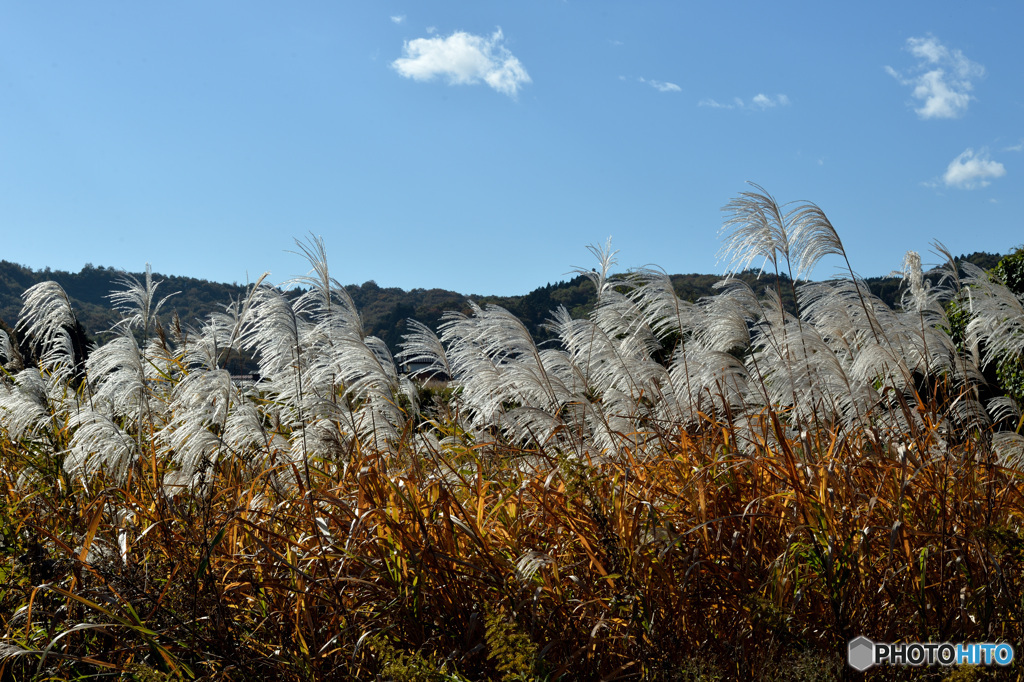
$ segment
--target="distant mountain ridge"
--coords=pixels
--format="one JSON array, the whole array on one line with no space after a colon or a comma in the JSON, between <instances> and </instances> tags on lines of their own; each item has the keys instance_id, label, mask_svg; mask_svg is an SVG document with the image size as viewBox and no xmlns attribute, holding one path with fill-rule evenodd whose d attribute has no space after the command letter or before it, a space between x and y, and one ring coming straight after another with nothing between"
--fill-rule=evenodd
<instances>
[{"instance_id":1,"label":"distant mountain ridge","mask_svg":"<svg viewBox=\"0 0 1024 682\"><path fill-rule=\"evenodd\" d=\"M8 330L15 327L22 304L21 295L26 289L42 281L53 280L60 284L68 295L80 323L91 337L98 338L119 318L107 297L126 273L112 268L88 265L78 272L35 270L6 261L0 261L0 320ZM363 284L346 286L362 316L366 332L384 340L396 352L406 329L405 319L415 319L435 329L444 313L451 310L468 311L469 296L439 288L405 290L392 287L384 288L369 280ZM596 298L593 285L581 275L569 280L550 283L521 296L473 296L475 303L501 305L521 319L539 341L551 338L544 325L556 307L564 306L575 316L585 315L591 310ZM168 300L160 317L166 320L177 314L184 324L198 326L205 317L244 295L246 287L181 276L153 274L161 283L157 296L180 292ZM710 274L670 275L677 294L685 300L695 301L714 292L713 287L723 276ZM898 304L900 280L897 276L865 278L874 293L891 306ZM1002 256L976 251L958 258L986 269L993 267ZM752 284L758 280L755 272L748 271L738 276ZM774 278L761 276L760 287L772 283ZM143 273L128 273L137 278L144 278Z\"/></svg>"}]
</instances>

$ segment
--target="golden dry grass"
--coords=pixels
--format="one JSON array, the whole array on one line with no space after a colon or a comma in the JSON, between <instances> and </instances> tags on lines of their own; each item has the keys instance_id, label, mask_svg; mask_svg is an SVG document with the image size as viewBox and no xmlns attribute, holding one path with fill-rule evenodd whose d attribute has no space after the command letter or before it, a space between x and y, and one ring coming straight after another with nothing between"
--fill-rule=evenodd
<instances>
[{"instance_id":1,"label":"golden dry grass","mask_svg":"<svg viewBox=\"0 0 1024 682\"><path fill-rule=\"evenodd\" d=\"M266 475L244 482L229 462L210 469L208 482L192 495L166 496L141 465L123 485L106 487L96 479L88 491L64 474L50 452L31 452L16 443L3 443L5 562L1 598L8 678L73 678L107 669L144 680L151 670L174 679L371 679L378 673L501 679L504 658L527 655L529 674L548 679L680 679L688 669L724 679L767 678L813 660L822 680L838 675L847 640L867 632L876 640L1020 641L1024 590L1021 472L997 466L979 438L944 447L932 428L909 434L898 450L861 438L813 432L798 440L771 438L783 415L763 414L764 443L752 455L737 452L729 425L714 422L664 435L658 457L625 451L617 461L594 464L541 448L524 450L498 442L449 448L425 458L355 449L311 464L311 486L281 496ZM33 477L34 494L22 497L22 476Z\"/></svg>"}]
</instances>

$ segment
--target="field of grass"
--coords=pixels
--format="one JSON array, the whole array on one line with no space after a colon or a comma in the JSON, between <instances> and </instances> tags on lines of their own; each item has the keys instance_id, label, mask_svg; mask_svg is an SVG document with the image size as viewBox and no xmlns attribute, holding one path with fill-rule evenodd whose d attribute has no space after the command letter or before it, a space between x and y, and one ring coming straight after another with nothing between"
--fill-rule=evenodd
<instances>
[{"instance_id":1,"label":"field of grass","mask_svg":"<svg viewBox=\"0 0 1024 682\"><path fill-rule=\"evenodd\" d=\"M0 391L0 675L1 679L560 680L851 679L845 645L860 634L877 641L1024 641L1023 419L1012 379L1024 348L1024 306L997 276L952 262L925 280L915 253L905 258L906 292L902 308L885 306L855 277L760 291L728 278L717 295L692 304L678 299L667 276L652 269L613 276L614 253L595 248L598 305L587 319L552 310L553 343L538 345L518 319L493 305L448 316L438 332L414 323L396 360L384 343L364 333L353 301L330 275L322 245L315 239L303 245L313 269L298 300L260 283L196 327L156 325L157 282L128 280L112 299L123 315L110 341L86 355L69 341L75 315L57 284L39 284L26 292L20 327L39 349L38 367L23 367L10 343L0 346L6 364ZM727 205L723 255L738 270L753 264L796 281L825 255L845 259L841 241L823 213L811 203L782 207L756 186ZM993 670L873 668L872 679L971 679ZM242 351L259 359L258 382L234 382L223 365ZM402 360L430 364L415 381L399 372Z\"/></svg>"}]
</instances>

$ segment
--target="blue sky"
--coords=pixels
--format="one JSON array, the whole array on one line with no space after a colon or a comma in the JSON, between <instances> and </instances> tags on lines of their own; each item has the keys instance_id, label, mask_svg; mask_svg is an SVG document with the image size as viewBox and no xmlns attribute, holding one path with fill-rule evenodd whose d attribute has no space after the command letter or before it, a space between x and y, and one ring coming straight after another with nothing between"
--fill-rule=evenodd
<instances>
[{"instance_id":1,"label":"blue sky","mask_svg":"<svg viewBox=\"0 0 1024 682\"><path fill-rule=\"evenodd\" d=\"M855 270L866 276L898 269L906 249L926 252L937 239L955 252L1006 251L1024 241L1024 41L1024 3L774 3L602 2L597 1L290 3L245 1L208 3L4 3L0 9L0 216L4 259L35 267L77 270L87 262L138 271L149 261L156 271L241 283L269 270L273 282L306 273L293 241L310 233L324 236L333 274L345 284L374 280L382 286L450 288L465 293L515 294L564 278L571 267L593 265L585 247L612 237L622 268L655 263L670 272L722 272L717 256L723 206L753 180L784 202L807 199L821 206L840 232ZM824 261L815 276L832 275L834 263Z\"/></svg>"}]
</instances>

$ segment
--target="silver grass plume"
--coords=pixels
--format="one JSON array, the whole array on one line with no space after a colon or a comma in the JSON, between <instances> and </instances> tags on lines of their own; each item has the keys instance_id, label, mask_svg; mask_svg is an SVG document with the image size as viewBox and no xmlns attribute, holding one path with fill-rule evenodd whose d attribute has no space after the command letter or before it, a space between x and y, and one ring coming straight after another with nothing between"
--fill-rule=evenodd
<instances>
[{"instance_id":1,"label":"silver grass plume","mask_svg":"<svg viewBox=\"0 0 1024 682\"><path fill-rule=\"evenodd\" d=\"M651 353L655 352L660 346L657 332L649 325L647 317L636 301L617 290L617 286L636 289L638 277L617 277L612 275L611 270L617 262L615 258L617 251L611 249L610 237L603 247L591 245L586 248L598 259L598 267L591 270L575 266L572 271L584 276L594 284L597 297L597 303L590 317L605 333L615 337L629 338L634 342L640 342Z\"/></svg>"},{"instance_id":2,"label":"silver grass plume","mask_svg":"<svg viewBox=\"0 0 1024 682\"><path fill-rule=\"evenodd\" d=\"M386 344L375 336L362 337L330 334L333 327L329 319L317 326L320 339L327 341L319 344L310 364L310 382L312 386L325 386L319 394L332 396L340 392L343 402L354 406L353 423L358 435L365 439L375 439L378 446L383 447L385 442L397 439L407 417L400 406L400 396L404 394L394 361Z\"/></svg>"},{"instance_id":3,"label":"silver grass plume","mask_svg":"<svg viewBox=\"0 0 1024 682\"><path fill-rule=\"evenodd\" d=\"M859 279L804 284L800 287L804 319L820 330L823 338L852 379L869 383L877 381L901 391L913 384L913 372L919 370L926 374L950 364L951 344L934 325L941 313L941 306L937 306L935 296L928 297L924 310L912 313L896 312L872 294Z\"/></svg>"},{"instance_id":4,"label":"silver grass plume","mask_svg":"<svg viewBox=\"0 0 1024 682\"><path fill-rule=\"evenodd\" d=\"M886 341L892 349L901 353L906 367L912 372L916 371L925 376L938 376L955 369L954 374L961 377L965 376L965 365L955 363L957 352L948 333L949 321L944 305L955 294L948 283L954 280L946 273L935 287L930 280L925 280L919 253L909 250L903 259L902 272L903 280L907 288L904 293L902 302L903 312L894 314L896 319L886 329ZM961 399L955 406L962 410L969 403Z\"/></svg>"},{"instance_id":5,"label":"silver grass plume","mask_svg":"<svg viewBox=\"0 0 1024 682\"><path fill-rule=\"evenodd\" d=\"M1012 396L1006 395L991 399L987 406L993 422L1006 422L1014 430L997 430L992 435L992 446L997 455L999 463L1005 466L1018 467L1024 464L1024 438L1019 434L1024 424L1021 407Z\"/></svg>"},{"instance_id":6,"label":"silver grass plume","mask_svg":"<svg viewBox=\"0 0 1024 682\"><path fill-rule=\"evenodd\" d=\"M837 255L843 258L851 279L856 279L839 235L821 208L812 202L795 202L788 211L759 185L749 183L756 191L742 193L723 208L727 216L721 231L725 239L719 257L729 262L728 272L737 272L745 269L758 258L764 258L760 270L764 273L764 265L771 263L777 274L781 271L780 255L784 261L789 275L793 278L792 263L796 264L796 279L802 279L812 271L821 259L827 255Z\"/></svg>"},{"instance_id":7,"label":"silver grass plume","mask_svg":"<svg viewBox=\"0 0 1024 682\"><path fill-rule=\"evenodd\" d=\"M31 367L18 372L13 378L12 385L0 384L0 422L7 431L10 438L16 441L26 436L34 434L49 424L52 418L49 408L48 389L47 383L37 368Z\"/></svg>"},{"instance_id":8,"label":"silver grass plume","mask_svg":"<svg viewBox=\"0 0 1024 682\"><path fill-rule=\"evenodd\" d=\"M241 338L238 334L242 321L237 305L231 304L222 312L211 312L198 330L190 328L182 347L184 364L189 367L213 370L218 368L226 354L241 349Z\"/></svg>"},{"instance_id":9,"label":"silver grass plume","mask_svg":"<svg viewBox=\"0 0 1024 682\"><path fill-rule=\"evenodd\" d=\"M259 359L261 386L286 407L301 410L304 396L302 383L309 361L304 345L313 326L304 316L302 309L296 309L296 304L280 291L267 285L262 285L254 289L250 314L242 335L243 348L254 351ZM293 417L299 419L298 414Z\"/></svg>"},{"instance_id":10,"label":"silver grass plume","mask_svg":"<svg viewBox=\"0 0 1024 682\"><path fill-rule=\"evenodd\" d=\"M165 337L151 338L142 350L147 364L144 368L146 377L150 384L151 393L166 393L169 387L182 373L183 367L180 361L182 356L180 351Z\"/></svg>"},{"instance_id":11,"label":"silver grass plume","mask_svg":"<svg viewBox=\"0 0 1024 682\"><path fill-rule=\"evenodd\" d=\"M960 268L955 258L945 245L938 241L932 242L933 252L941 258L941 264L937 269L940 276L939 286L945 286L950 292L951 296L959 295L963 288L959 273Z\"/></svg>"},{"instance_id":12,"label":"silver grass plume","mask_svg":"<svg viewBox=\"0 0 1024 682\"><path fill-rule=\"evenodd\" d=\"M734 270L746 267L757 258L763 258L762 273L769 262L778 275L783 264L789 269L795 262L798 277L806 276L824 256L832 254L842 256L846 264L852 286L847 291L855 296L863 314L852 313L844 300L844 315L864 321L876 347L882 343L888 346L890 371L895 370L903 375L904 384L910 380L910 370L903 361L908 338L896 346L881 333L885 326L877 321L877 310L870 303L870 295L860 283L850 265L838 234L822 210L811 202L801 202L787 212L759 186L753 185L756 191L744 193L725 207L728 216L722 231L728 237L722 251ZM773 375L772 388L776 399L781 398L778 388L780 380L791 389L785 404L800 405L803 401L798 395L800 387L833 386L838 389L844 385L852 389L842 401L835 402L840 396L829 390L813 400L828 400L848 413L861 413L858 404L866 407L871 394L858 389L842 362L821 364L812 349L822 343L833 348L837 338L827 331L821 336L812 328L806 330L807 308L817 303L818 311L809 315L821 314L822 302L838 300L827 294L827 287L823 285L816 289L794 288L802 314L790 325L778 294L767 292L773 301L764 308L765 316L758 326L760 334L756 341L761 346L764 362L772 355L779 364L766 365ZM929 355L927 350L916 353L920 357ZM812 293L807 301L801 292ZM871 353L873 357L882 358L885 354Z\"/></svg>"},{"instance_id":13,"label":"silver grass plume","mask_svg":"<svg viewBox=\"0 0 1024 682\"><path fill-rule=\"evenodd\" d=\"M669 275L663 271L653 268L643 268L631 273L630 281L634 285L629 294L629 298L634 301L643 314L645 324L661 338L677 335L681 338L691 329L694 315L693 304L679 298Z\"/></svg>"},{"instance_id":14,"label":"silver grass plume","mask_svg":"<svg viewBox=\"0 0 1024 682\"><path fill-rule=\"evenodd\" d=\"M19 317L18 328L24 331L27 338L39 344L42 349L40 367L54 376L55 381L65 382L70 380L74 372L74 350L68 329L74 328L77 322L68 295L58 283L51 281L37 283L22 293L23 305Z\"/></svg>"},{"instance_id":15,"label":"silver grass plume","mask_svg":"<svg viewBox=\"0 0 1024 682\"><path fill-rule=\"evenodd\" d=\"M701 299L698 304L693 326L694 337L709 349L721 352L746 349L750 344L752 323L760 316L761 306L754 292L746 282L732 277L715 283L714 288L722 291L717 295Z\"/></svg>"},{"instance_id":16,"label":"silver grass plume","mask_svg":"<svg viewBox=\"0 0 1024 682\"><path fill-rule=\"evenodd\" d=\"M322 237L311 235L305 243L296 239L296 244L312 268L308 275L288 281L285 286L297 285L311 287L305 296L316 301L315 308L320 316L332 316L352 333L361 337L365 335L361 318L353 301L343 286L330 275L327 259L326 249ZM296 306L301 309L305 309L307 301L303 301Z\"/></svg>"},{"instance_id":17,"label":"silver grass plume","mask_svg":"<svg viewBox=\"0 0 1024 682\"><path fill-rule=\"evenodd\" d=\"M401 350L396 357L402 363L426 363L426 367L420 371L420 375L428 379L452 376L452 369L442 342L431 328L416 320L409 319L406 326L411 330L402 336Z\"/></svg>"},{"instance_id":18,"label":"silver grass plume","mask_svg":"<svg viewBox=\"0 0 1024 682\"><path fill-rule=\"evenodd\" d=\"M588 269L578 266L573 268L573 271L588 278L595 286L599 300L604 295L606 291L611 290L613 286L611 269L617 262L615 257L618 251L611 248L611 237L601 246L590 244L586 247L598 261L599 269Z\"/></svg>"},{"instance_id":19,"label":"silver grass plume","mask_svg":"<svg viewBox=\"0 0 1024 682\"><path fill-rule=\"evenodd\" d=\"M402 390L396 365L386 344L376 337L364 335L359 317L347 296L338 296L329 291L327 297L318 297L311 302L312 316L317 322L307 337L309 356L307 387L320 401L316 409L319 416L336 419L341 415L347 415L350 426L359 436L376 441L379 446L397 438L406 416L399 405ZM328 307L332 298L335 304Z\"/></svg>"},{"instance_id":20,"label":"silver grass plume","mask_svg":"<svg viewBox=\"0 0 1024 682\"><path fill-rule=\"evenodd\" d=\"M992 447L996 454L997 460L1001 466L1017 469L1024 465L1024 437L1013 431L996 431L992 437Z\"/></svg>"},{"instance_id":21,"label":"silver grass plume","mask_svg":"<svg viewBox=\"0 0 1024 682\"><path fill-rule=\"evenodd\" d=\"M473 333L476 325L472 317L459 312L449 311L444 314L439 329L441 341L445 346L452 379L461 389L461 402L469 413L471 421L492 424L498 420L503 399L501 369L486 353ZM483 310L470 300L469 305L473 313Z\"/></svg>"},{"instance_id":22,"label":"silver grass plume","mask_svg":"<svg viewBox=\"0 0 1024 682\"><path fill-rule=\"evenodd\" d=\"M994 421L997 422L1007 420L1019 430L1021 426L1022 413L1021 408L1017 402L1012 396L1004 395L991 399L987 405L988 411Z\"/></svg>"},{"instance_id":23,"label":"silver grass plume","mask_svg":"<svg viewBox=\"0 0 1024 682\"><path fill-rule=\"evenodd\" d=\"M904 307L913 310L922 311L927 303L927 294L925 288L920 256L917 252L912 250L905 253L902 270L903 281L908 286L904 296ZM910 305L908 306L908 295Z\"/></svg>"},{"instance_id":24,"label":"silver grass plume","mask_svg":"<svg viewBox=\"0 0 1024 682\"><path fill-rule=\"evenodd\" d=\"M128 324L119 324L113 328L114 338L95 350L88 359L86 365L90 381L93 386L93 400L99 405L109 405L111 416L128 416L139 423L148 406L148 389L146 379L147 362Z\"/></svg>"},{"instance_id":25,"label":"silver grass plume","mask_svg":"<svg viewBox=\"0 0 1024 682\"><path fill-rule=\"evenodd\" d=\"M540 568L555 563L554 558L547 554L538 551L528 550L518 557L515 564L515 576L520 582L529 583Z\"/></svg>"},{"instance_id":26,"label":"silver grass plume","mask_svg":"<svg viewBox=\"0 0 1024 682\"><path fill-rule=\"evenodd\" d=\"M802 202L787 215L792 226L791 237L798 265L797 278L801 279L810 274L821 258L827 255L838 255L843 257L852 279L854 275L841 240L837 232L821 208L810 202Z\"/></svg>"},{"instance_id":27,"label":"silver grass plume","mask_svg":"<svg viewBox=\"0 0 1024 682\"><path fill-rule=\"evenodd\" d=\"M0 330L0 366L5 366L14 359L14 355L9 336L5 331Z\"/></svg>"},{"instance_id":28,"label":"silver grass plume","mask_svg":"<svg viewBox=\"0 0 1024 682\"><path fill-rule=\"evenodd\" d=\"M823 414L834 414L841 411L837 400L843 400L849 395L847 379L834 354L830 352L824 340L811 325L797 323L796 319L764 318L757 326L752 342L751 368L755 365L762 378L771 404L791 406L802 420L807 421Z\"/></svg>"},{"instance_id":29,"label":"silver grass plume","mask_svg":"<svg viewBox=\"0 0 1024 682\"><path fill-rule=\"evenodd\" d=\"M760 305L752 289L743 280L727 279L716 283L715 288L723 291L716 296L703 298L694 309L692 320L692 338L685 346L681 345L673 356L669 368L674 390L675 414L670 417L684 422L691 422L698 419L700 411L711 415L722 409L735 408L745 404L758 404L764 401L753 397L748 369L733 353L746 351L750 347L752 323L760 316Z\"/></svg>"},{"instance_id":30,"label":"silver grass plume","mask_svg":"<svg viewBox=\"0 0 1024 682\"><path fill-rule=\"evenodd\" d=\"M970 310L970 291L963 283L960 277L960 266L950 251L939 241L932 243L934 253L941 258L941 263L937 270L939 277L938 289L945 294L940 303L953 303L958 310ZM977 346L965 343L959 348L954 348L954 369L953 378L960 389L976 393L978 387L984 383ZM952 330L954 325L949 315L950 308L946 305L940 305L937 312L939 313L937 327L943 330Z\"/></svg>"},{"instance_id":31,"label":"silver grass plume","mask_svg":"<svg viewBox=\"0 0 1024 682\"><path fill-rule=\"evenodd\" d=\"M792 241L790 235L790 214L784 213L782 208L770 194L757 184L749 183L756 191L742 192L723 208L726 218L720 231L724 242L719 253L719 260L726 260L728 272L737 272L747 269L756 260L761 259L760 271L764 273L766 265L771 264L773 270L777 273L781 264L780 256L787 265L790 261Z\"/></svg>"},{"instance_id":32,"label":"silver grass plume","mask_svg":"<svg viewBox=\"0 0 1024 682\"><path fill-rule=\"evenodd\" d=\"M624 277L610 278L607 273L614 262L609 244L603 251L592 250L601 260L603 286L598 291L598 300L586 323L576 323L575 327L585 333L574 335L571 342L562 339L574 363L578 363L583 341L592 344L585 354L595 391L601 395L601 414L592 416L597 434L608 434L607 442L601 442L601 450L613 450L610 434L639 434L636 425L642 420L656 418L657 406L666 391L672 393L671 378L665 367L654 359L665 343L680 342L685 338L691 306L679 300L668 276L652 268L642 269ZM629 444L636 445L638 439L630 435Z\"/></svg>"},{"instance_id":33,"label":"silver grass plume","mask_svg":"<svg viewBox=\"0 0 1024 682\"><path fill-rule=\"evenodd\" d=\"M804 332L801 319L796 318L795 335L791 338L788 322L789 315L783 304L779 277L782 265L793 283L793 259L803 253L814 255L814 248L800 248L795 241L797 227L794 223L800 212L800 206L786 213L775 199L760 186L751 183L756 191L742 193L725 206L726 218L721 230L725 241L719 256L729 261L728 273L747 268L755 259L762 258L761 273L770 262L776 278L776 292L766 292L779 313L766 309L761 327L763 341L773 344L783 367L773 369L776 373L785 372L792 376L801 369L793 366L795 358L788 350L793 344L804 344ZM797 404L797 396L793 392L790 404ZM790 388L795 388L796 383L789 381ZM806 349L802 349L802 356L807 357ZM810 231L811 239L817 233ZM794 284L794 296L798 299Z\"/></svg>"},{"instance_id":34,"label":"silver grass plume","mask_svg":"<svg viewBox=\"0 0 1024 682\"><path fill-rule=\"evenodd\" d=\"M800 288L804 319L815 331L834 365L832 374L840 382L833 385L833 391L843 391L844 395L832 394L836 404L846 406L842 411L848 425L863 421L880 398L875 386L878 379L889 374L889 368L898 364L887 345L878 345L875 332L879 313L884 304L870 293L857 279L802 284Z\"/></svg>"},{"instance_id":35,"label":"silver grass plume","mask_svg":"<svg viewBox=\"0 0 1024 682\"><path fill-rule=\"evenodd\" d=\"M202 468L216 464L224 444L219 434L224 434L232 407L242 401L238 389L231 380L230 374L224 369L210 370L197 369L191 372L176 384L170 409L173 417L159 433L160 440L165 443L172 454L172 459L184 480L195 481Z\"/></svg>"},{"instance_id":36,"label":"silver grass plume","mask_svg":"<svg viewBox=\"0 0 1024 682\"><path fill-rule=\"evenodd\" d=\"M309 459L316 444L307 425L334 405L331 396L323 394L330 387L310 385L311 339L315 325L308 319L307 310L313 303L313 298L300 296L293 301L281 291L266 285L255 287L251 297L252 303L242 336L243 348L254 352L259 362L260 374L259 389L267 399L263 410L290 444L281 463L285 486L290 488L296 485L292 472L305 472L307 486L309 482Z\"/></svg>"},{"instance_id":37,"label":"silver grass plume","mask_svg":"<svg viewBox=\"0 0 1024 682\"><path fill-rule=\"evenodd\" d=\"M617 263L610 238L602 249L594 246L587 247L598 260L599 268L591 271L577 267L575 271L588 277L596 285L597 303L589 318L598 333L592 337L600 350L589 359L601 359L598 383L603 384L598 390L603 394L606 409L625 418L634 418L641 396L652 401L660 390L659 381L668 379L666 370L652 359L663 348L661 339L671 335L673 326L685 324L682 318L684 306L676 299L669 277L657 277L653 271L639 273L625 278L611 276L611 268ZM648 283L652 289L646 294L636 292ZM619 291L624 286L630 294ZM613 407L612 402L620 403Z\"/></svg>"},{"instance_id":38,"label":"silver grass plume","mask_svg":"<svg viewBox=\"0 0 1024 682\"><path fill-rule=\"evenodd\" d=\"M153 279L151 265L147 262L144 278L142 282L129 273L123 273L117 284L123 286L121 290L111 293L109 297L114 307L122 314L124 322L129 328L140 330L145 337L149 336L160 310L169 298L181 292L175 292L156 301L155 293L161 282Z\"/></svg>"},{"instance_id":39,"label":"silver grass plume","mask_svg":"<svg viewBox=\"0 0 1024 682\"><path fill-rule=\"evenodd\" d=\"M138 459L135 440L108 416L84 406L68 418L68 426L74 434L64 460L64 468L71 475L87 480L101 471L106 471L117 484L124 481L130 468Z\"/></svg>"},{"instance_id":40,"label":"silver grass plume","mask_svg":"<svg viewBox=\"0 0 1024 682\"><path fill-rule=\"evenodd\" d=\"M548 326L557 334L565 351L559 356L551 355L548 361L552 372L560 377L560 381L570 393L570 409L563 409L563 419L568 419L569 431L594 438L597 453L613 453L622 445L635 445L636 439L624 436L635 433L641 412L650 417L649 407L641 407L642 401L658 401L663 385L669 383L665 368L652 360L647 345L635 343L638 335L614 336L601 327L593 315L588 319L573 319L564 307L559 307Z\"/></svg>"},{"instance_id":41,"label":"silver grass plume","mask_svg":"<svg viewBox=\"0 0 1024 682\"><path fill-rule=\"evenodd\" d=\"M69 298L61 286L52 280L36 284L22 293L23 305L19 318L18 327L31 339L41 342L47 342L64 331L64 327L74 326L76 320Z\"/></svg>"},{"instance_id":42,"label":"silver grass plume","mask_svg":"<svg viewBox=\"0 0 1024 682\"><path fill-rule=\"evenodd\" d=\"M554 426L550 419L571 394L558 372L553 372L551 364L560 360L538 349L531 335L520 320L503 308L493 305L482 308L471 302L472 316L447 314L441 328L441 340L447 347L447 356L456 382L462 389L461 400L473 422L482 425L504 426L517 439L530 438L529 429L538 429L541 433L531 437L549 436ZM506 417L506 406L510 402L522 413ZM540 414L532 410L547 412L549 416L538 421Z\"/></svg>"},{"instance_id":43,"label":"silver grass plume","mask_svg":"<svg viewBox=\"0 0 1024 682\"><path fill-rule=\"evenodd\" d=\"M798 266L796 279L801 279L810 274L821 258L827 255L838 255L842 257L851 281L857 283L859 279L851 265L839 235L822 209L813 203L805 201L799 204L787 215L790 221L795 255ZM861 306L866 310L868 322L872 324L871 331L877 343L881 343L882 330L873 325L864 291L870 291L865 287L856 286Z\"/></svg>"},{"instance_id":44,"label":"silver grass plume","mask_svg":"<svg viewBox=\"0 0 1024 682\"><path fill-rule=\"evenodd\" d=\"M889 322L895 321L894 314L885 303L872 294L865 284L859 279L843 279L824 282L809 282L801 286L802 315L807 322L818 328L831 349L848 368L854 363L861 352L868 347L887 347L875 330L882 327L882 318ZM875 375L863 375L863 380L872 381ZM897 362L894 357L890 364Z\"/></svg>"},{"instance_id":45,"label":"silver grass plume","mask_svg":"<svg viewBox=\"0 0 1024 682\"><path fill-rule=\"evenodd\" d=\"M222 312L210 313L200 331L181 336L178 341L184 353L185 365L192 367L200 367L210 370L219 368L232 353L241 353L244 345L243 336L250 317L250 312L255 298L268 274L264 273L254 284L248 285L246 297L231 302ZM181 325L175 324L179 331Z\"/></svg>"},{"instance_id":46,"label":"silver grass plume","mask_svg":"<svg viewBox=\"0 0 1024 682\"><path fill-rule=\"evenodd\" d=\"M287 440L268 426L253 397L243 396L227 413L222 439L228 449L249 464L254 476L276 464L276 459L283 452L287 452L290 446Z\"/></svg>"},{"instance_id":47,"label":"silver grass plume","mask_svg":"<svg viewBox=\"0 0 1024 682\"><path fill-rule=\"evenodd\" d=\"M307 338L309 353L308 390L321 399L318 414L331 418L339 411L351 414L352 427L364 439L374 441L379 448L397 439L406 416L400 405L400 396L405 395L394 360L388 348L380 339L366 334L356 306L343 286L330 275L325 247L321 238L311 237L307 243L296 242L312 267L311 274L292 282L310 286L310 290L297 301L297 305L309 311L310 317L315 323ZM332 433L328 444L337 439Z\"/></svg>"},{"instance_id":48,"label":"silver grass plume","mask_svg":"<svg viewBox=\"0 0 1024 682\"><path fill-rule=\"evenodd\" d=\"M967 276L965 281L970 288L970 304L972 316L967 328L968 341L982 350L982 362L986 365L1008 356L1020 356L1024 351L1024 302L1005 285L971 263L962 263L963 268Z\"/></svg>"},{"instance_id":49,"label":"silver grass plume","mask_svg":"<svg viewBox=\"0 0 1024 682\"><path fill-rule=\"evenodd\" d=\"M669 370L674 390L661 405L662 419L669 423L694 424L701 418L701 414L722 416L730 411L738 412L765 404L768 396L759 394L759 384L750 380L750 371L743 362L730 353L715 350L693 341L684 349L679 349L673 358Z\"/></svg>"}]
</instances>

